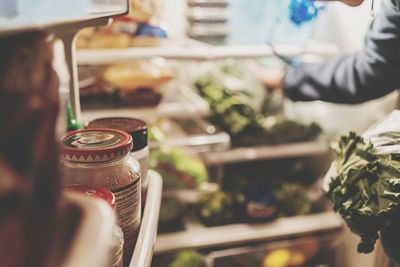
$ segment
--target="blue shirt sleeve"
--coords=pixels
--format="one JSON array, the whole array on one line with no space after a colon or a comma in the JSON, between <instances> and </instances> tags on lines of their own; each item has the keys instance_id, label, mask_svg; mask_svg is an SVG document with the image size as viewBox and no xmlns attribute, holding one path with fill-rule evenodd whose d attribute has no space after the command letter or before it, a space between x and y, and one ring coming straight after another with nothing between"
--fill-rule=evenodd
<instances>
[{"instance_id":1,"label":"blue shirt sleeve","mask_svg":"<svg viewBox=\"0 0 400 267\"><path fill-rule=\"evenodd\" d=\"M357 53L349 55L320 64L302 64L296 67L289 67L286 72L284 79L284 90L287 96L295 101L308 101L319 100L336 103L358 103L381 97L399 88L400 88L400 21L399 0L383 0L383 7L381 11L374 20L370 27L366 36L363 50ZM348 25L351 27L351 20Z\"/></svg>"}]
</instances>

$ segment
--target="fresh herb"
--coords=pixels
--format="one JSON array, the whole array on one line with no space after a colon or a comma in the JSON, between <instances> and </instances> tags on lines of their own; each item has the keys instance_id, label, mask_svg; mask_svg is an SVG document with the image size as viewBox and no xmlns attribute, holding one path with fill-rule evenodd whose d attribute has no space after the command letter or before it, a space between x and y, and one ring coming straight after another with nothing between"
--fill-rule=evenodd
<instances>
[{"instance_id":1,"label":"fresh herb","mask_svg":"<svg viewBox=\"0 0 400 267\"><path fill-rule=\"evenodd\" d=\"M393 154L378 154L374 147L371 143L366 143L363 138L352 132L349 135L341 137L335 148L337 154L336 167L337 175L331 180L327 194L329 200L333 203L335 211L339 212L350 229L362 238L358 246L358 252L368 253L373 251L379 232L392 224L395 214L399 212L400 196L400 162L397 155Z\"/></svg>"}]
</instances>

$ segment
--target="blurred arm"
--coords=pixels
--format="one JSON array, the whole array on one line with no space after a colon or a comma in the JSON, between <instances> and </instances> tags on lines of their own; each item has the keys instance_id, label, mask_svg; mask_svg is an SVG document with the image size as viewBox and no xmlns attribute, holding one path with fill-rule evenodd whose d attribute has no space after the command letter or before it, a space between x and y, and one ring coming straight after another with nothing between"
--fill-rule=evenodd
<instances>
[{"instance_id":1,"label":"blurred arm","mask_svg":"<svg viewBox=\"0 0 400 267\"><path fill-rule=\"evenodd\" d=\"M359 103L383 96L391 92L400 87L400 12L396 4L400 0L384 0L383 8L372 24L367 34L363 50L358 53L346 56L321 64L305 64L295 67L289 67L287 70L283 80L283 87L286 95L293 100L298 101L305 101L320 100L337 103ZM351 27L351 21L348 26Z\"/></svg>"}]
</instances>

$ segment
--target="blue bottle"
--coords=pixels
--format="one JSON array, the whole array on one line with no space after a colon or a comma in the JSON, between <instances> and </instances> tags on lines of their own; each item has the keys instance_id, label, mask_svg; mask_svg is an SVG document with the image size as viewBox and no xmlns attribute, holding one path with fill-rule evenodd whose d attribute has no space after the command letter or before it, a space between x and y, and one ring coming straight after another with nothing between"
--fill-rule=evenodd
<instances>
[{"instance_id":1,"label":"blue bottle","mask_svg":"<svg viewBox=\"0 0 400 267\"><path fill-rule=\"evenodd\" d=\"M311 36L315 28L317 18L321 10L324 8L323 4L310 0L282 0L281 9L275 19L267 37L268 42L281 43L301 43Z\"/></svg>"},{"instance_id":2,"label":"blue bottle","mask_svg":"<svg viewBox=\"0 0 400 267\"><path fill-rule=\"evenodd\" d=\"M320 13L322 6L321 4L312 0L231 0L228 10L230 17L227 26L229 30L229 35L226 42L233 45L258 45L265 44L267 39L276 43L301 43L311 35L314 29L316 20Z\"/></svg>"},{"instance_id":3,"label":"blue bottle","mask_svg":"<svg viewBox=\"0 0 400 267\"><path fill-rule=\"evenodd\" d=\"M317 18L319 11L322 7L311 0L291 0L289 4L289 16L291 21L296 25L300 26L305 23L312 21Z\"/></svg>"},{"instance_id":4,"label":"blue bottle","mask_svg":"<svg viewBox=\"0 0 400 267\"><path fill-rule=\"evenodd\" d=\"M325 5L313 0L283 0L282 2L281 9L273 22L267 37L267 42L271 47L276 56L277 56L287 63L292 65L297 63L296 62L284 56L280 55L276 48L279 45L295 44L302 46L313 33L315 29L317 19L321 10L325 9Z\"/></svg>"}]
</instances>

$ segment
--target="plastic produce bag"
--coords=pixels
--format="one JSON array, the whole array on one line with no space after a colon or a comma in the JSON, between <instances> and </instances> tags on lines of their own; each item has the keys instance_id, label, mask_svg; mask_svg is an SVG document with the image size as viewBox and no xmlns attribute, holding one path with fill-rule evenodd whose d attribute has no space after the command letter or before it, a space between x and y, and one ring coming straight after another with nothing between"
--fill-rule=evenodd
<instances>
[{"instance_id":1,"label":"plastic produce bag","mask_svg":"<svg viewBox=\"0 0 400 267\"><path fill-rule=\"evenodd\" d=\"M377 123L369 128L363 135L364 139L369 140L374 146L377 151L381 154L394 154L392 153L400 154L400 110L395 110L388 115Z\"/></svg>"}]
</instances>

